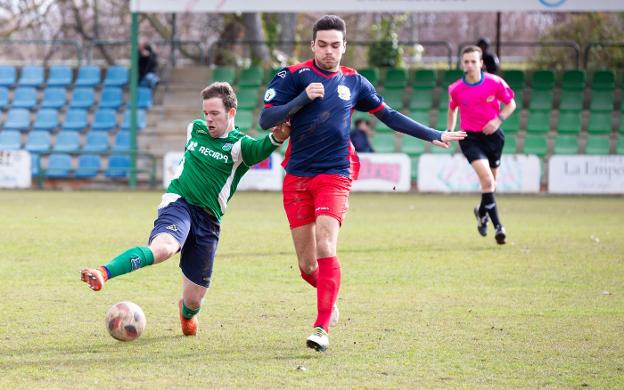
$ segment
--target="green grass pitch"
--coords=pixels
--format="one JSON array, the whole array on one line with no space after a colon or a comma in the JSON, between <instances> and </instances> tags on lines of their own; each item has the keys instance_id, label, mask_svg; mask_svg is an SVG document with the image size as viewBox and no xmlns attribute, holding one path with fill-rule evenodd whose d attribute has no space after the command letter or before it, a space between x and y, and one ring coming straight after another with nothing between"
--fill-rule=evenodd
<instances>
[{"instance_id":1,"label":"green grass pitch","mask_svg":"<svg viewBox=\"0 0 624 390\"><path fill-rule=\"evenodd\" d=\"M343 283L339 299L341 322L330 332L330 350L323 355L304 347L315 316L315 292L300 279L279 193L239 193L234 197L224 219L213 281L200 316L200 334L190 339L181 335L176 304L181 290L177 256L166 262L111 280L99 294L91 291L78 280L80 267L101 265L125 248L146 242L161 193L152 192L24 192L0 191L0 388L501 388L624 388L624 200L620 197L531 197L499 195L498 200L510 243L497 247L491 234L485 239L477 234L472 209L478 197L411 194L351 194L350 209L339 239L339 255L343 268ZM103 322L108 306L124 299L140 304L147 316L147 329L139 340L129 343L118 342L108 335Z\"/></svg>"}]
</instances>

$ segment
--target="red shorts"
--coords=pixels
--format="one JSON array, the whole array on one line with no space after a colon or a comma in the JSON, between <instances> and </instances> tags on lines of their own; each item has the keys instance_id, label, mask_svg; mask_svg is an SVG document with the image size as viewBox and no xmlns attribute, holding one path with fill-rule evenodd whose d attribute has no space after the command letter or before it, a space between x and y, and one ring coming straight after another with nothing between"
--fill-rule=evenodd
<instances>
[{"instance_id":1,"label":"red shorts","mask_svg":"<svg viewBox=\"0 0 624 390\"><path fill-rule=\"evenodd\" d=\"M283 204L291 229L315 222L317 215L327 215L333 217L341 224L348 209L348 198L351 186L351 179L340 175L330 174L321 174L316 176L304 177L286 174L283 185Z\"/></svg>"}]
</instances>

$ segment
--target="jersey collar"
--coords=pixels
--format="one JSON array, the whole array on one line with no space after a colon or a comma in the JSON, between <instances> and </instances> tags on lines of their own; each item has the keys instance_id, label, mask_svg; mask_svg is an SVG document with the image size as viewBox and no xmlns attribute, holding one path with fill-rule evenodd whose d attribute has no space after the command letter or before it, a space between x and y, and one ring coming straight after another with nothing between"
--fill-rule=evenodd
<instances>
[{"instance_id":1,"label":"jersey collar","mask_svg":"<svg viewBox=\"0 0 624 390\"><path fill-rule=\"evenodd\" d=\"M312 67L311 65L312 70L323 77L327 78L331 78L339 74L340 72L340 66L338 71L334 72L329 72L319 68L316 64L314 58L310 60Z\"/></svg>"},{"instance_id":2,"label":"jersey collar","mask_svg":"<svg viewBox=\"0 0 624 390\"><path fill-rule=\"evenodd\" d=\"M483 83L485 78L484 76L484 72L482 70L480 73L480 80L474 83L470 83L466 81L465 75L466 74L462 75L462 80L466 85L471 86L477 86Z\"/></svg>"}]
</instances>

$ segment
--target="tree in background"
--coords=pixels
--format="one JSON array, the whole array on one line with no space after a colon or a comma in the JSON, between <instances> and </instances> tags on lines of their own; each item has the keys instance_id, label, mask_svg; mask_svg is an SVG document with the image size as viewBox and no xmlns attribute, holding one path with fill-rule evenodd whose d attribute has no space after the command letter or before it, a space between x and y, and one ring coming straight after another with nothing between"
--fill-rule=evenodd
<instances>
[{"instance_id":1,"label":"tree in background","mask_svg":"<svg viewBox=\"0 0 624 390\"><path fill-rule=\"evenodd\" d=\"M370 45L368 55L369 66L382 67L402 67L402 49L399 44L399 39L398 30L405 20L405 16L381 16L381 22L373 24L371 28L371 37L374 42Z\"/></svg>"}]
</instances>

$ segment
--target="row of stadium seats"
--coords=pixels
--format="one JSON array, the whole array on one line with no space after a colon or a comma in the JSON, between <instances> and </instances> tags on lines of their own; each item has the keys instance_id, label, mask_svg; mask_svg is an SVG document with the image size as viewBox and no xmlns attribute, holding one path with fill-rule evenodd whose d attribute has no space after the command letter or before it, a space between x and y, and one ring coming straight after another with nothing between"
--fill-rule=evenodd
<instances>
[{"instance_id":1,"label":"row of stadium seats","mask_svg":"<svg viewBox=\"0 0 624 390\"><path fill-rule=\"evenodd\" d=\"M47 108L60 109L66 106L70 108L90 109L94 107L117 109L126 105L127 100L123 89L119 87L105 87L98 92L93 87L76 87L70 92L64 87L46 87L41 94L33 87L18 87L11 91L4 87L0 87L0 111L12 108L22 108L32 110L37 107L42 108ZM140 87L137 91L137 104L139 108L150 109L152 105L152 91L148 88Z\"/></svg>"},{"instance_id":2,"label":"row of stadium seats","mask_svg":"<svg viewBox=\"0 0 624 390\"><path fill-rule=\"evenodd\" d=\"M2 124L3 130L26 131L31 130L53 132L59 128L65 131L69 131L82 132L88 129L96 131L114 131L118 129L127 130L130 128L130 110L126 110L120 116L116 110L107 108L99 108L92 114L83 109L70 109L62 115L63 119L59 119L61 115L57 109L41 109L34 116L34 122L31 118L31 114L28 110L15 108L8 111L6 119ZM139 130L145 128L147 123L146 110L137 110L137 127Z\"/></svg>"},{"instance_id":3,"label":"row of stadium seats","mask_svg":"<svg viewBox=\"0 0 624 390\"><path fill-rule=\"evenodd\" d=\"M25 138L25 142L22 141L22 135L17 131L6 130L0 133L0 150L18 150L23 149L33 153L39 153L52 151L57 152L73 153L82 152L96 152L100 153L115 152L122 152L130 150L130 131L120 131L113 136L113 142L111 146L109 134L104 132L89 132L82 138L79 133L68 131L61 131L54 137L47 131L30 131Z\"/></svg>"},{"instance_id":4,"label":"row of stadium seats","mask_svg":"<svg viewBox=\"0 0 624 390\"><path fill-rule=\"evenodd\" d=\"M83 154L74 159L71 155L63 153L55 153L46 158L42 158L37 154L32 154L32 175L36 177L42 175L47 178L54 179L66 179L70 178L85 179L92 179L101 174L109 178L127 178L131 164L129 155L114 155L105 156L90 154Z\"/></svg>"},{"instance_id":5,"label":"row of stadium seats","mask_svg":"<svg viewBox=\"0 0 624 390\"><path fill-rule=\"evenodd\" d=\"M43 66L35 65L23 66L19 71L19 78L18 75L18 68L12 65L0 65L0 86L7 87L12 87L16 85L19 87L31 87L40 88L44 86L66 87L72 84L77 87L100 87L98 86L124 87L128 84L129 78L129 69L123 66L114 65L106 68L104 80L102 80L103 69L98 66L88 65L79 67L74 78L74 71L71 67L64 65L54 65L49 67L46 75L46 70Z\"/></svg>"}]
</instances>

